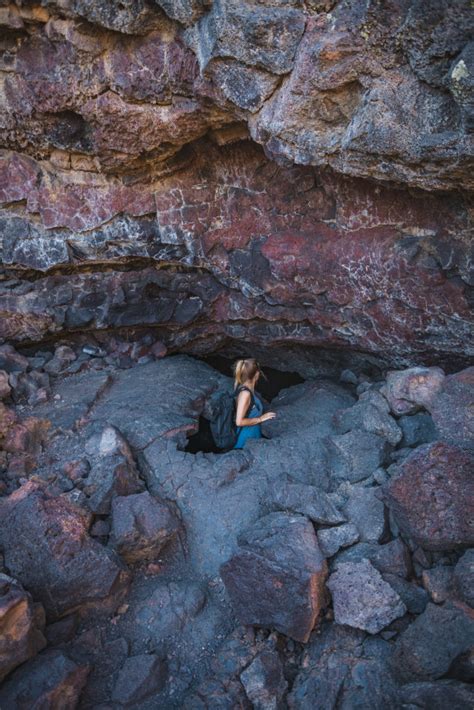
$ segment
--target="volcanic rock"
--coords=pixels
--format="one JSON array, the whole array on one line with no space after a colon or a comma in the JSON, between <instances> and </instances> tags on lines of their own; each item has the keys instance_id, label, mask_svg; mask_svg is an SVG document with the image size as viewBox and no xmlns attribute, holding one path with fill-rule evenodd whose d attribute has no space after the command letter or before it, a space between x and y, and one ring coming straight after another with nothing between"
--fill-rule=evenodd
<instances>
[{"instance_id":1,"label":"volcanic rock","mask_svg":"<svg viewBox=\"0 0 474 710\"><path fill-rule=\"evenodd\" d=\"M11 577L0 573L0 625L2 632L0 639L0 683L17 666L34 656L46 646L46 640L43 634L45 626L44 610L40 604L34 603L30 594L22 588L21 584Z\"/></svg>"},{"instance_id":2,"label":"volcanic rock","mask_svg":"<svg viewBox=\"0 0 474 710\"><path fill-rule=\"evenodd\" d=\"M471 610L464 605L448 602L442 605L428 604L425 611L400 635L396 642L393 659L394 672L403 683L438 679L445 675L456 658L471 648L474 631L474 621Z\"/></svg>"},{"instance_id":3,"label":"volcanic rock","mask_svg":"<svg viewBox=\"0 0 474 710\"><path fill-rule=\"evenodd\" d=\"M274 485L271 493L274 504L282 509L305 515L316 523L326 525L337 525L345 521L345 517L335 506L328 495L316 487L302 484L292 483L287 483L283 485L279 482Z\"/></svg>"},{"instance_id":4,"label":"volcanic rock","mask_svg":"<svg viewBox=\"0 0 474 710\"><path fill-rule=\"evenodd\" d=\"M71 660L62 650L47 649L41 653L34 659L18 668L3 685L0 691L0 703L2 707L23 710L35 707L55 708L76 707L82 690L86 682L91 667L86 664L78 664Z\"/></svg>"},{"instance_id":5,"label":"volcanic rock","mask_svg":"<svg viewBox=\"0 0 474 710\"><path fill-rule=\"evenodd\" d=\"M448 550L461 546L473 545L474 539L474 525L471 502L474 496L473 483L474 459L471 454L453 445L441 442L434 442L419 447L400 464L398 476L392 478L383 488L386 501L400 529L417 543L427 550Z\"/></svg>"},{"instance_id":6,"label":"volcanic rock","mask_svg":"<svg viewBox=\"0 0 474 710\"><path fill-rule=\"evenodd\" d=\"M351 430L350 432L337 436L329 437L328 442L329 468L334 478L347 480L353 483L360 481L370 476L380 465L384 463L387 449L385 439L379 435L360 430Z\"/></svg>"},{"instance_id":7,"label":"volcanic rock","mask_svg":"<svg viewBox=\"0 0 474 710\"><path fill-rule=\"evenodd\" d=\"M363 542L354 545L348 549L340 551L337 557L333 562L334 569L341 562L359 562L364 559L368 559L373 565L377 569L382 573L390 573L405 578L409 576L412 569L410 553L408 549L399 537L388 543L381 545Z\"/></svg>"},{"instance_id":8,"label":"volcanic rock","mask_svg":"<svg viewBox=\"0 0 474 710\"><path fill-rule=\"evenodd\" d=\"M283 698L287 689L287 684L283 672L283 667L277 652L272 650L265 650L258 654L249 666L240 674L240 679L245 689L246 694L253 707L257 710L279 710L284 707Z\"/></svg>"},{"instance_id":9,"label":"volcanic rock","mask_svg":"<svg viewBox=\"0 0 474 710\"><path fill-rule=\"evenodd\" d=\"M474 366L452 375L448 375L444 380L440 389L428 407L432 415L436 430L439 439L463 447L474 448Z\"/></svg>"},{"instance_id":10,"label":"volcanic rock","mask_svg":"<svg viewBox=\"0 0 474 710\"><path fill-rule=\"evenodd\" d=\"M138 655L127 658L120 671L111 696L112 701L116 702L125 707L135 704L143 700L162 689L166 681L167 673L166 662L155 653Z\"/></svg>"},{"instance_id":11,"label":"volcanic rock","mask_svg":"<svg viewBox=\"0 0 474 710\"><path fill-rule=\"evenodd\" d=\"M271 513L258 521L239 538L239 549L228 562L221 566L221 574L236 614L242 623L258 625L273 629L304 643L308 640L324 600L324 583L327 572L326 563L319 549L312 524L305 517L279 513Z\"/></svg>"},{"instance_id":12,"label":"volcanic rock","mask_svg":"<svg viewBox=\"0 0 474 710\"><path fill-rule=\"evenodd\" d=\"M336 624L323 623L321 632L311 636L307 651L288 698L288 707L292 710L321 710L334 707L340 702L345 707L389 708L395 710L398 706L398 690L389 663L391 652L391 645L379 638L369 638L360 630Z\"/></svg>"},{"instance_id":13,"label":"volcanic rock","mask_svg":"<svg viewBox=\"0 0 474 710\"><path fill-rule=\"evenodd\" d=\"M319 545L322 552L325 557L330 557L336 554L341 547L346 547L358 541L359 539L359 533L355 525L350 523L332 528L324 529L318 531L317 536Z\"/></svg>"},{"instance_id":14,"label":"volcanic rock","mask_svg":"<svg viewBox=\"0 0 474 710\"><path fill-rule=\"evenodd\" d=\"M393 412L398 415L412 414L422 407L427 408L441 388L445 377L443 370L438 367L416 367L405 370L389 372L386 379L386 384L383 390Z\"/></svg>"},{"instance_id":15,"label":"volcanic rock","mask_svg":"<svg viewBox=\"0 0 474 710\"><path fill-rule=\"evenodd\" d=\"M331 574L328 583L333 598L335 622L364 630L372 634L376 634L397 618L404 615L407 609L400 598L384 580L381 575L367 559L357 563L349 562L339 563L336 571Z\"/></svg>"},{"instance_id":16,"label":"volcanic rock","mask_svg":"<svg viewBox=\"0 0 474 710\"><path fill-rule=\"evenodd\" d=\"M450 566L445 566L441 565L431 569L423 571L422 576L423 585L430 595L433 602L438 603L442 603L452 596L453 590L453 579L454 569Z\"/></svg>"},{"instance_id":17,"label":"volcanic rock","mask_svg":"<svg viewBox=\"0 0 474 710\"><path fill-rule=\"evenodd\" d=\"M44 605L49 622L85 605L116 605L129 580L128 574L114 554L90 538L87 531L90 523L90 514L61 497L49 496L44 492L45 484L30 480L5 499L0 499L0 506L3 524L0 530L0 547L4 552L6 568Z\"/></svg>"},{"instance_id":18,"label":"volcanic rock","mask_svg":"<svg viewBox=\"0 0 474 710\"><path fill-rule=\"evenodd\" d=\"M367 488L358 486L354 486L350 492L350 496L343 509L347 519L356 527L361 541L375 543L380 542L383 537L386 526L384 504L377 496L377 488L373 487Z\"/></svg>"},{"instance_id":19,"label":"volcanic rock","mask_svg":"<svg viewBox=\"0 0 474 710\"><path fill-rule=\"evenodd\" d=\"M465 552L456 565L454 571L454 585L461 599L474 608L474 550L470 549Z\"/></svg>"},{"instance_id":20,"label":"volcanic rock","mask_svg":"<svg viewBox=\"0 0 474 710\"><path fill-rule=\"evenodd\" d=\"M167 507L146 491L132 495L118 496L112 500L112 525L110 542L124 560L129 564L146 559L151 560L158 556L163 546L175 536L180 524Z\"/></svg>"}]
</instances>

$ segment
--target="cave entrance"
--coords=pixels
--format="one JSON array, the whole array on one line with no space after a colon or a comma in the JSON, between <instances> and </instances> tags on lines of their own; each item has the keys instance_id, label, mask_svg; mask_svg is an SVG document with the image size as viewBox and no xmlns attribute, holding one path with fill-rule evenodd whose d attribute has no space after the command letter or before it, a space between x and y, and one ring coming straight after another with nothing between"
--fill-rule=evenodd
<instances>
[{"instance_id":1,"label":"cave entrance","mask_svg":"<svg viewBox=\"0 0 474 710\"><path fill-rule=\"evenodd\" d=\"M295 372L281 371L270 367L262 366L262 369L267 379L260 377L257 388L263 399L269 402L283 389L302 383L305 379ZM194 435L190 436L184 449L187 452L195 454L199 452L210 453L222 453L215 445L210 428L210 423L202 414L199 418L198 430ZM232 359L217 355L200 358L215 369L225 375L232 377L233 375L232 367L236 358Z\"/></svg>"}]
</instances>

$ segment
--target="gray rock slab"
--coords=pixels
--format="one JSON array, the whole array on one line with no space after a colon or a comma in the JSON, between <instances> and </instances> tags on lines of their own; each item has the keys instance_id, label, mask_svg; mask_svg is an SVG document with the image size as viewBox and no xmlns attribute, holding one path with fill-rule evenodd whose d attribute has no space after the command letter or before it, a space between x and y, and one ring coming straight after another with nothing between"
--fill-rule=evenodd
<instances>
[{"instance_id":1,"label":"gray rock slab","mask_svg":"<svg viewBox=\"0 0 474 710\"><path fill-rule=\"evenodd\" d=\"M367 631L372 634L376 634L388 625L395 619L406 614L406 607L398 595L367 559L357 563L342 563L330 577L327 584L333 597L335 622L339 624L344 624Z\"/></svg>"}]
</instances>

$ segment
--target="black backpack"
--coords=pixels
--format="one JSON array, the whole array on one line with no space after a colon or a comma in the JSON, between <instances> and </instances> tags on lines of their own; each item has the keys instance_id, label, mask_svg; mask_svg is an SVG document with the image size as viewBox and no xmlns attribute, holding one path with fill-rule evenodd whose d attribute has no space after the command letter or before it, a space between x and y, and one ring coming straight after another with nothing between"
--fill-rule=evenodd
<instances>
[{"instance_id":1,"label":"black backpack","mask_svg":"<svg viewBox=\"0 0 474 710\"><path fill-rule=\"evenodd\" d=\"M236 397L242 389L248 390L251 395L251 407L254 403L254 396L251 390L245 386L241 386L234 392L227 390L221 390L213 394L210 399L208 407L211 432L215 443L217 447L224 451L232 449L236 442L238 435L238 428L235 424L236 404Z\"/></svg>"}]
</instances>

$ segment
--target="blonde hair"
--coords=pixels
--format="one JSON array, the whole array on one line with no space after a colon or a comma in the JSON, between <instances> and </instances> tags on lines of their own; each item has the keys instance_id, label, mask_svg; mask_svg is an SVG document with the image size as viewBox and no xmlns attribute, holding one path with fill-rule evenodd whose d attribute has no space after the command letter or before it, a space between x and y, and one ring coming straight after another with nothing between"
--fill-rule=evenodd
<instances>
[{"instance_id":1,"label":"blonde hair","mask_svg":"<svg viewBox=\"0 0 474 710\"><path fill-rule=\"evenodd\" d=\"M236 361L233 368L234 374L234 389L235 389L246 381L253 379L257 372L263 374L257 361L255 358L249 358L247 359L241 359Z\"/></svg>"}]
</instances>

